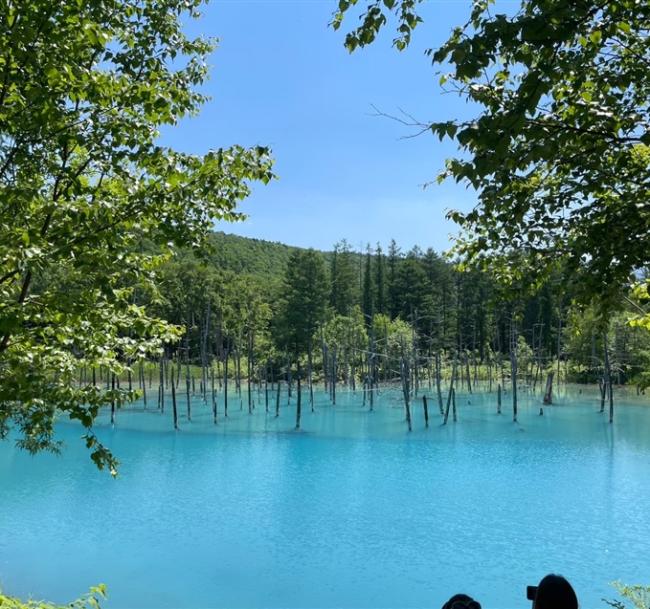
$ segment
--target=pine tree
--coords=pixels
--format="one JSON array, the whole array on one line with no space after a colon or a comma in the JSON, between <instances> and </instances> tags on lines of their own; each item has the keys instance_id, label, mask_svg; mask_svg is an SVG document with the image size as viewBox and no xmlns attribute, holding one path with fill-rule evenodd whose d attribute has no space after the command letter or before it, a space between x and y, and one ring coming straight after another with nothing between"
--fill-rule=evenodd
<instances>
[{"instance_id":1,"label":"pine tree","mask_svg":"<svg viewBox=\"0 0 650 609\"><path fill-rule=\"evenodd\" d=\"M312 338L320 324L325 320L328 287L326 268L321 254L310 248L309 250L297 250L292 253L288 262L283 286L284 298L279 326L279 332L286 348L298 355L306 352L310 347Z\"/></svg>"},{"instance_id":2,"label":"pine tree","mask_svg":"<svg viewBox=\"0 0 650 609\"><path fill-rule=\"evenodd\" d=\"M389 246L388 257L388 312L393 319L399 315L400 311L400 297L398 281L398 267L400 259L400 249L397 245L394 239L392 239Z\"/></svg>"},{"instance_id":3,"label":"pine tree","mask_svg":"<svg viewBox=\"0 0 650 609\"><path fill-rule=\"evenodd\" d=\"M370 246L368 243L365 258L365 267L363 277L363 284L362 307L366 324L370 325L374 311L374 284L372 272L372 255Z\"/></svg>"},{"instance_id":4,"label":"pine tree","mask_svg":"<svg viewBox=\"0 0 650 609\"><path fill-rule=\"evenodd\" d=\"M331 267L331 291L330 302L335 312L341 315L347 315L352 307L358 302L358 286L357 271L355 267L354 255L347 241L344 240L339 243L335 244Z\"/></svg>"},{"instance_id":5,"label":"pine tree","mask_svg":"<svg viewBox=\"0 0 650 609\"><path fill-rule=\"evenodd\" d=\"M387 308L386 297L385 264L385 258L380 244L378 242L375 253L375 310L379 313L385 313Z\"/></svg>"}]
</instances>

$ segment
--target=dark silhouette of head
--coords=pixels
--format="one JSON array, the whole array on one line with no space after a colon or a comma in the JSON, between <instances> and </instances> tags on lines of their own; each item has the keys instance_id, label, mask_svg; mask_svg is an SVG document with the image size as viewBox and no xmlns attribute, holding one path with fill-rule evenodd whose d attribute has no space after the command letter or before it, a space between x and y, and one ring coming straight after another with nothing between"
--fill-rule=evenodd
<instances>
[{"instance_id":1,"label":"dark silhouette of head","mask_svg":"<svg viewBox=\"0 0 650 609\"><path fill-rule=\"evenodd\" d=\"M578 609L578 602L576 594L572 586L564 577L554 574L549 574L542 579L539 584L533 605L533 609Z\"/></svg>"},{"instance_id":2,"label":"dark silhouette of head","mask_svg":"<svg viewBox=\"0 0 650 609\"><path fill-rule=\"evenodd\" d=\"M456 594L449 599L443 606L442 609L481 609L481 605L471 597L465 594Z\"/></svg>"}]
</instances>

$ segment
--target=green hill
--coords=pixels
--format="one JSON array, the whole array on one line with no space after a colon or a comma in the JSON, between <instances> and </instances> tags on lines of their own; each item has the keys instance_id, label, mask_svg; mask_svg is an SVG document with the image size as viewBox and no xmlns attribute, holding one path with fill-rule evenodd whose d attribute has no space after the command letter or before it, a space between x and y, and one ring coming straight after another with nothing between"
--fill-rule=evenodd
<instances>
[{"instance_id":1,"label":"green hill","mask_svg":"<svg viewBox=\"0 0 650 609\"><path fill-rule=\"evenodd\" d=\"M229 234L220 231L213 233L210 239L212 250L207 258L218 268L236 273L250 275L273 282L281 280L284 274L288 260L292 252L301 248L281 243ZM328 265L332 254L332 251L321 251ZM354 254L354 258L358 261L358 254Z\"/></svg>"},{"instance_id":2,"label":"green hill","mask_svg":"<svg viewBox=\"0 0 650 609\"><path fill-rule=\"evenodd\" d=\"M283 276L288 260L292 252L299 248L279 243L239 236L222 232L215 232L211 238L212 250L209 256L210 261L218 268L241 274L251 275L268 280L280 280Z\"/></svg>"}]
</instances>

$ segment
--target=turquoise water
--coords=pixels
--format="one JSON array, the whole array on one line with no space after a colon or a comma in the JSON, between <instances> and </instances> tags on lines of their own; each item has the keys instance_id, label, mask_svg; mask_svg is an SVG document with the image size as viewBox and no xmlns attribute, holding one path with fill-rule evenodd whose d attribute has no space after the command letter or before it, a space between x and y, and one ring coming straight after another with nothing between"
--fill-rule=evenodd
<instances>
[{"instance_id":1,"label":"turquoise water","mask_svg":"<svg viewBox=\"0 0 650 609\"><path fill-rule=\"evenodd\" d=\"M602 598L615 596L607 582L650 583L650 411L647 398L620 397L614 426L598 410L596 393L572 394L538 417L539 399L522 392L519 423L514 424L504 396L504 415L496 415L495 395L458 395L458 422L441 427L434 400L430 401L431 425L425 430L421 402L414 402L414 432L408 433L398 392L383 392L373 413L361 407L360 394L339 393L335 408L319 392L314 414L303 405L303 431L294 432L294 410L283 397L280 418L264 414L262 395L254 394L257 406L252 416L231 397L228 420L212 426L210 410L196 399L191 423L181 416L179 433L171 430L171 413L119 411L114 429L103 416L97 434L114 449L122 463L118 481L94 469L79 439L80 428L66 423L58 428L68 447L62 456L42 455L34 458L0 442L0 586L8 593L67 602L100 581L108 584L108 609L161 607L268 608L390 608L439 607L451 594L461 591L477 596L485 608L528 607L524 589L552 570L564 574L574 583L583 607L605 607Z\"/></svg>"}]
</instances>

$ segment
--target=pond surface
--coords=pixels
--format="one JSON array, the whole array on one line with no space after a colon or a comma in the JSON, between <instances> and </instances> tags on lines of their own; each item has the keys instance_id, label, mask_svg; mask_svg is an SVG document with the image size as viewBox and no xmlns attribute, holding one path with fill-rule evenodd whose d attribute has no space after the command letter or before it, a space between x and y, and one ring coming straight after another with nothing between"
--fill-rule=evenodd
<instances>
[{"instance_id":1,"label":"pond surface","mask_svg":"<svg viewBox=\"0 0 650 609\"><path fill-rule=\"evenodd\" d=\"M245 394L242 411L237 397L231 396L228 419L213 427L208 406L194 401L192 423L181 417L179 433L171 430L171 413L119 411L114 429L103 416L97 432L122 460L117 481L94 469L80 440L80 427L62 423L58 429L67 446L62 456L30 456L0 442L0 586L8 593L67 602L101 581L108 586L107 608L392 608L439 607L453 592L467 592L481 601L485 609L529 607L524 588L549 572L561 572L574 584L583 608L605 607L602 597L615 597L608 583L617 579L630 583L650 583L650 409L647 398L619 396L614 425L598 412L596 392L571 392L538 417L540 399L522 392L519 423L513 423L506 395L502 415L496 415L496 394L458 395L458 421L442 426L435 401L430 399L431 425L425 430L420 399L414 403L414 431L408 434L398 391L383 391L372 413L362 406L360 394L340 392L334 408L322 391L316 395L316 412L303 405L303 431L294 431L294 409L283 396L280 417L265 413L263 395L255 393L256 410L249 416Z\"/></svg>"}]
</instances>

